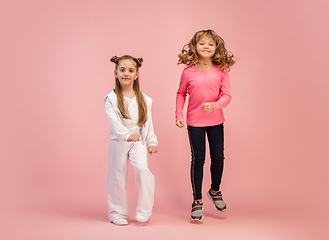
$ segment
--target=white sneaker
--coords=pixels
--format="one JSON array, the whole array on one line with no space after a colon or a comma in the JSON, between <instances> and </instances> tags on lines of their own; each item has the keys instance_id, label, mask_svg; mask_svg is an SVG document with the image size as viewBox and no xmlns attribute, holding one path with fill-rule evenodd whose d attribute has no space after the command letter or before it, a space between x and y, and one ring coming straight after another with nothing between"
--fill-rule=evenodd
<instances>
[{"instance_id":1,"label":"white sneaker","mask_svg":"<svg viewBox=\"0 0 329 240\"><path fill-rule=\"evenodd\" d=\"M147 222L149 217L145 216L146 215L137 214L135 218L136 220L137 221L142 223Z\"/></svg>"},{"instance_id":2,"label":"white sneaker","mask_svg":"<svg viewBox=\"0 0 329 240\"><path fill-rule=\"evenodd\" d=\"M114 219L115 220L110 221L116 225L123 226L128 224L128 221L124 218L122 217L118 217Z\"/></svg>"}]
</instances>

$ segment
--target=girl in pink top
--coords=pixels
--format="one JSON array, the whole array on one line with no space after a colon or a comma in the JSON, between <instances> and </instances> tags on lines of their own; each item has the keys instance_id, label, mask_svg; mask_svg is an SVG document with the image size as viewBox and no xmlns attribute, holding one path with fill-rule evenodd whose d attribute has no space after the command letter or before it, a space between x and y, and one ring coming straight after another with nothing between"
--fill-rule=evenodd
<instances>
[{"instance_id":1,"label":"girl in pink top","mask_svg":"<svg viewBox=\"0 0 329 240\"><path fill-rule=\"evenodd\" d=\"M180 128L184 127L184 118L182 113L187 93L189 97L186 120L189 137L192 158L191 165L191 181L194 200L192 204L191 216L191 220L203 220L202 184L203 176L203 168L205 160L205 135L207 134L209 144L211 161L210 172L211 170L211 187L207 193L208 198L212 201L215 209L219 211L224 211L226 207L221 194L220 187L223 170L224 156L224 142L223 125L224 121L223 108L227 106L231 99L228 71L235 62L234 55L226 50L223 39L216 34L213 30L201 30L194 34L193 38L183 48L179 56L178 64L185 64L187 65L182 74L176 100L176 125Z\"/></svg>"}]
</instances>

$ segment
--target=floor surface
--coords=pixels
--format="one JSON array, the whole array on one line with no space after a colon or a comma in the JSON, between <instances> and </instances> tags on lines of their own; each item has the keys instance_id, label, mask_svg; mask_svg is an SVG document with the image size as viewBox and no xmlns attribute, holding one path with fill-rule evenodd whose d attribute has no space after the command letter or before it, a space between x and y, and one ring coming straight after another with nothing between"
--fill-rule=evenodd
<instances>
[{"instance_id":1,"label":"floor surface","mask_svg":"<svg viewBox=\"0 0 329 240\"><path fill-rule=\"evenodd\" d=\"M52 199L45 197L44 201L38 201L16 204L17 209L12 209L13 204L9 204L11 208L3 209L1 239L30 239L37 240L45 239L49 240L58 239L77 239L81 240L88 239L144 239L223 239L248 239L277 240L296 239L300 240L307 239L329 239L329 234L327 223L328 218L318 210L317 211L296 209L284 206L280 209L254 205L247 208L241 209L236 203L228 204L228 210L222 213L214 210L210 201L206 200L204 213L205 217L203 221L194 223L189 220L189 204L180 208L168 206L168 210L160 209L155 206L153 215L146 224L135 222L133 213L127 226L117 226L109 222L106 215L107 207L105 202L91 196L75 203L74 198ZM134 213L134 207L131 203L131 212Z\"/></svg>"}]
</instances>

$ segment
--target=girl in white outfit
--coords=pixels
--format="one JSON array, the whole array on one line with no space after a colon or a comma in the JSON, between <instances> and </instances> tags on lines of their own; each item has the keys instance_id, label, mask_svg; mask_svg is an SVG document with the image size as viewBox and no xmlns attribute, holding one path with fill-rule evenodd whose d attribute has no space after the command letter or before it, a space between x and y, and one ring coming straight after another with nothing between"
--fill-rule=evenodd
<instances>
[{"instance_id":1,"label":"girl in white outfit","mask_svg":"<svg viewBox=\"0 0 329 240\"><path fill-rule=\"evenodd\" d=\"M154 133L151 115L151 111L152 99L140 91L139 82L139 72L143 59L139 58L137 59L128 55L120 57L114 57L110 60L116 64L114 73L116 82L115 87L105 98L105 104L106 112L109 123L109 128L110 142L108 160L107 193L107 197L109 208L108 216L111 222L117 225L127 225L129 215L126 191L127 171L127 164L129 160L133 167L135 172L135 182L139 192L138 205L136 211L136 220L140 222L146 222L152 213L154 201L154 177L148 168L147 151L151 154L158 151L157 147L158 141Z\"/></svg>"}]
</instances>

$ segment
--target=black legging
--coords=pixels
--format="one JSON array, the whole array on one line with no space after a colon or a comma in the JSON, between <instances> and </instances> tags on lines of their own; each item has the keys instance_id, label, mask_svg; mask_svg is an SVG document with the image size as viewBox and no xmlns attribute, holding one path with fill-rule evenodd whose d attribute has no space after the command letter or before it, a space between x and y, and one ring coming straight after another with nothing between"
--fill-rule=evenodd
<instances>
[{"instance_id":1,"label":"black legging","mask_svg":"<svg viewBox=\"0 0 329 240\"><path fill-rule=\"evenodd\" d=\"M189 126L187 127L188 131L191 151L192 158L191 165L191 181L193 192L193 196L195 200L202 199L202 191L203 169L204 164L205 160L205 133L207 133L210 151L211 163L210 169L211 175L211 187L213 191L218 191L220 187L223 170L224 160L224 141L223 124L207 127L195 127Z\"/></svg>"}]
</instances>

